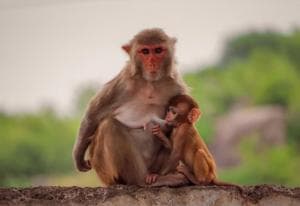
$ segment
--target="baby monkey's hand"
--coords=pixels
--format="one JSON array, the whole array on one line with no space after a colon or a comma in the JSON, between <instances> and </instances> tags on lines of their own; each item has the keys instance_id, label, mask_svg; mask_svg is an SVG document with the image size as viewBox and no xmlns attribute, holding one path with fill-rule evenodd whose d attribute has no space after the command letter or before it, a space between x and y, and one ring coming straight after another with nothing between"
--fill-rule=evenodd
<instances>
[{"instance_id":1,"label":"baby monkey's hand","mask_svg":"<svg viewBox=\"0 0 300 206\"><path fill-rule=\"evenodd\" d=\"M159 139L164 146L169 149L173 148L172 147L171 143L170 141L164 133L161 127L159 126L161 125L154 125L151 129L152 134Z\"/></svg>"},{"instance_id":2,"label":"baby monkey's hand","mask_svg":"<svg viewBox=\"0 0 300 206\"><path fill-rule=\"evenodd\" d=\"M160 125L156 124L158 125L155 125L153 126L151 131L153 132L151 133L161 139L165 137L165 134L163 133L161 128Z\"/></svg>"}]
</instances>

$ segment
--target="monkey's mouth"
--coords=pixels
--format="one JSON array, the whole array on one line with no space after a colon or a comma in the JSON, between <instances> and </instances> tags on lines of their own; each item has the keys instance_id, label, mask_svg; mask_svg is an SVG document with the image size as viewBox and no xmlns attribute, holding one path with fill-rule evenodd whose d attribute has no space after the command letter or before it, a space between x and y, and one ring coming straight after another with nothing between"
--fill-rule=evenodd
<instances>
[{"instance_id":1,"label":"monkey's mouth","mask_svg":"<svg viewBox=\"0 0 300 206\"><path fill-rule=\"evenodd\" d=\"M157 75L158 72L156 71L152 71L151 70L150 75L154 76Z\"/></svg>"},{"instance_id":2,"label":"monkey's mouth","mask_svg":"<svg viewBox=\"0 0 300 206\"><path fill-rule=\"evenodd\" d=\"M153 71L148 71L144 73L144 76L146 80L152 81L156 81L160 79L161 77L161 72L156 70L151 70Z\"/></svg>"},{"instance_id":3,"label":"monkey's mouth","mask_svg":"<svg viewBox=\"0 0 300 206\"><path fill-rule=\"evenodd\" d=\"M168 120L165 120L165 124L169 126L172 126L173 124L173 122Z\"/></svg>"}]
</instances>

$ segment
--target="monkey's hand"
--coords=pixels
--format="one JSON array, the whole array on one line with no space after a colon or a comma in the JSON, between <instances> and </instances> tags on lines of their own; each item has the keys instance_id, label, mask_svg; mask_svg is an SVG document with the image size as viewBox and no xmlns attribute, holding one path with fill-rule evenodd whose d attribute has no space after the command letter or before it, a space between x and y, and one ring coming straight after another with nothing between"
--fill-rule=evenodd
<instances>
[{"instance_id":1,"label":"monkey's hand","mask_svg":"<svg viewBox=\"0 0 300 206\"><path fill-rule=\"evenodd\" d=\"M187 174L190 172L188 168L182 163L181 162L177 165L176 169L178 172L186 175Z\"/></svg>"},{"instance_id":2,"label":"monkey's hand","mask_svg":"<svg viewBox=\"0 0 300 206\"><path fill-rule=\"evenodd\" d=\"M148 174L145 178L146 185L147 184L151 184L155 183L159 175L157 174L153 174L155 173L151 174Z\"/></svg>"},{"instance_id":3,"label":"monkey's hand","mask_svg":"<svg viewBox=\"0 0 300 206\"><path fill-rule=\"evenodd\" d=\"M91 169L91 165L89 160L85 160L84 158L85 150L86 150L84 146L83 149L81 144L79 147L75 147L75 149L73 151L73 156L76 168L80 171L83 172L85 172Z\"/></svg>"},{"instance_id":4,"label":"monkey's hand","mask_svg":"<svg viewBox=\"0 0 300 206\"><path fill-rule=\"evenodd\" d=\"M162 140L165 136L165 134L163 133L161 128L160 125L155 125L154 127L153 125L151 132L152 130L152 134L156 136L160 139Z\"/></svg>"},{"instance_id":5,"label":"monkey's hand","mask_svg":"<svg viewBox=\"0 0 300 206\"><path fill-rule=\"evenodd\" d=\"M166 148L171 149L172 147L171 143L169 139L167 137L163 132L160 126L161 125L155 125L152 129L152 134L156 136L163 144Z\"/></svg>"},{"instance_id":6,"label":"monkey's hand","mask_svg":"<svg viewBox=\"0 0 300 206\"><path fill-rule=\"evenodd\" d=\"M77 161L76 159L76 166L79 171L84 172L89 171L91 169L91 165L89 160L85 160Z\"/></svg>"}]
</instances>

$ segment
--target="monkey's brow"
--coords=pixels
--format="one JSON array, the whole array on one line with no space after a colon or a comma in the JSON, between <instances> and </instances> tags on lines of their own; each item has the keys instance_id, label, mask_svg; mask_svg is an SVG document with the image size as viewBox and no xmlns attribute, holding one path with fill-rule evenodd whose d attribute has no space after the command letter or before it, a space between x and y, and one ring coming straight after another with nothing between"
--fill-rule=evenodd
<instances>
[{"instance_id":1,"label":"monkey's brow","mask_svg":"<svg viewBox=\"0 0 300 206\"><path fill-rule=\"evenodd\" d=\"M170 111L174 111L174 112L178 113L178 109L176 107L170 106L169 109Z\"/></svg>"},{"instance_id":2,"label":"monkey's brow","mask_svg":"<svg viewBox=\"0 0 300 206\"><path fill-rule=\"evenodd\" d=\"M160 47L158 48L166 49L166 46L163 44L140 44L138 48L152 48L152 49L157 48Z\"/></svg>"}]
</instances>

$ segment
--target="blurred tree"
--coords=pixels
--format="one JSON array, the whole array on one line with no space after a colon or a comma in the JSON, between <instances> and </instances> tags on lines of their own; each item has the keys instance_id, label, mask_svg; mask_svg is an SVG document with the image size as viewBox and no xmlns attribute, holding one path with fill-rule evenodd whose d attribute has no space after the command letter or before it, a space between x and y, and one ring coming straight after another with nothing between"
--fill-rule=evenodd
<instances>
[{"instance_id":1,"label":"blurred tree","mask_svg":"<svg viewBox=\"0 0 300 206\"><path fill-rule=\"evenodd\" d=\"M203 68L197 72L185 75L185 80L192 89L192 94L199 102L203 112L203 116L197 125L200 131L209 136L204 138L210 141L214 132L214 128L213 123L215 118L231 109L236 103L241 101L246 102L246 106L263 105L280 105L284 107L288 113L287 117L288 129L288 140L294 144L300 144L300 129L299 125L300 113L300 95L299 91L300 85L300 30L295 30L290 33L281 33L273 31L259 32L259 31L238 35L230 39L226 45L221 63Z\"/></svg>"},{"instance_id":2,"label":"blurred tree","mask_svg":"<svg viewBox=\"0 0 300 206\"><path fill-rule=\"evenodd\" d=\"M277 51L283 50L283 44L282 40L283 40L282 34L278 33L279 32L271 31L261 32L253 31L253 32L242 34L237 35L239 36L234 36L232 37L228 40L224 50L223 55L221 59L221 63L224 65L228 64L233 61L235 61L239 59L245 59L249 57L250 53L255 49L262 48L266 50Z\"/></svg>"},{"instance_id":3,"label":"blurred tree","mask_svg":"<svg viewBox=\"0 0 300 206\"><path fill-rule=\"evenodd\" d=\"M279 183L291 185L299 184L299 179L297 175L299 170L299 150L295 145L300 145L300 95L299 91L300 85L300 29L289 33L281 33L269 30L264 32L259 31L237 35L229 40L225 47L221 63L201 68L196 72L187 74L183 77L192 90L192 94L198 101L203 114L196 126L205 140L210 142L214 135L214 121L220 115L226 112L238 101L246 99L248 104L254 105L277 104L284 106L288 112L288 144L282 147L265 150L265 153L257 153L253 147L242 147L245 160L241 167L224 173L225 180L249 184L266 182L271 183ZM31 177L38 175L62 174L73 170L71 154L72 147L79 124L80 118L92 96L98 91L100 86L94 82L80 87L77 91L74 100L73 114L67 118L57 114L52 107L45 107L36 113L32 114L8 114L0 110L0 186L15 186L28 185ZM258 161L259 157L264 159Z\"/></svg>"},{"instance_id":4,"label":"blurred tree","mask_svg":"<svg viewBox=\"0 0 300 206\"><path fill-rule=\"evenodd\" d=\"M262 149L257 146L257 139L253 138L245 138L243 142L240 147L241 153L244 160L240 166L226 170L221 172L221 179L226 181L233 182L246 185L261 184L280 184L293 187L297 187L300 183L300 179L298 178L298 174L300 171L300 161L299 152L296 147L288 145L283 145L271 148L266 148Z\"/></svg>"},{"instance_id":5,"label":"blurred tree","mask_svg":"<svg viewBox=\"0 0 300 206\"><path fill-rule=\"evenodd\" d=\"M45 113L39 113L35 114L23 114L0 116L0 137L1 141L0 148L0 186L6 186L12 182L17 185L19 185L23 182L28 184L28 178L34 175L61 173L72 170L72 160L71 156L72 146L77 128L78 123L74 124L73 120L60 118L52 114L49 116Z\"/></svg>"},{"instance_id":6,"label":"blurred tree","mask_svg":"<svg viewBox=\"0 0 300 206\"><path fill-rule=\"evenodd\" d=\"M299 54L300 46L300 30L296 28L293 32L289 33L280 33L276 31L272 30L268 30L264 32L254 31L249 33L241 34L234 36L228 40L226 45L224 51L220 64L222 65L226 65L234 61L241 59L246 59L252 54L253 50L262 49L273 53L282 54L286 56L296 67L299 73L300 71L300 52Z\"/></svg>"}]
</instances>

